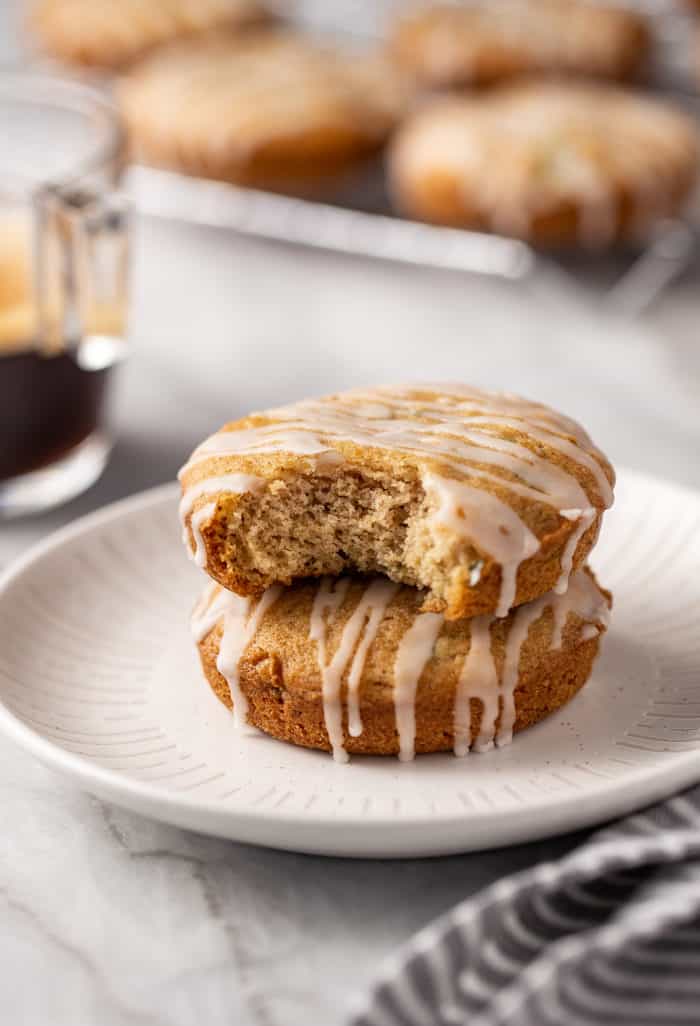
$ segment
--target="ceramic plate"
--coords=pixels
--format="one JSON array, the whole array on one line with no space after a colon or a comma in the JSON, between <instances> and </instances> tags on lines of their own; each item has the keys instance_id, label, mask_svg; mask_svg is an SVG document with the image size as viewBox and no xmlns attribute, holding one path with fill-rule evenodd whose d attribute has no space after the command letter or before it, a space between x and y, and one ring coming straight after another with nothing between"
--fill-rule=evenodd
<instances>
[{"instance_id":1,"label":"ceramic plate","mask_svg":"<svg viewBox=\"0 0 700 1026\"><path fill-rule=\"evenodd\" d=\"M298 749L259 734L244 737L234 732L231 716L203 682L188 627L189 613L205 578L184 558L176 512L176 491L171 485L118 503L59 532L13 566L0 583L0 727L20 745L91 792L133 810L187 828L238 840L302 851L351 856L418 856L479 849L529 840L589 825L646 804L700 778L700 495L628 471L620 476L616 505L608 515L593 563L601 581L615 593L613 621L591 680L576 699L550 719L516 737L511 747L459 760L450 755L423 756L405 765L394 759L355 757L348 765L336 765L327 754Z\"/></svg>"}]
</instances>

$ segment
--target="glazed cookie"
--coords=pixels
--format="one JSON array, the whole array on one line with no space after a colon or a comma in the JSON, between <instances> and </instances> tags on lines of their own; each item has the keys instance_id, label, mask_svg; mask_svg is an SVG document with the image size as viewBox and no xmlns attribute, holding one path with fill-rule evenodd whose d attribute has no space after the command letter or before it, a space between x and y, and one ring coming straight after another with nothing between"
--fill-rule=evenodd
<instances>
[{"instance_id":1,"label":"glazed cookie","mask_svg":"<svg viewBox=\"0 0 700 1026\"><path fill-rule=\"evenodd\" d=\"M287 33L267 33L241 40L223 40L173 48L143 63L124 79L117 93L136 154L146 161L195 175L260 187L293 189L343 171L382 146L404 109L407 94L403 78L383 57L341 53Z\"/></svg>"},{"instance_id":2,"label":"glazed cookie","mask_svg":"<svg viewBox=\"0 0 700 1026\"><path fill-rule=\"evenodd\" d=\"M417 385L350 392L253 415L227 425L197 448L180 474L183 496L180 507L185 543L199 565L226 588L243 595L259 595L272 584L347 571L384 574L396 582L426 589L425 606L452 619L494 612L503 617L509 609L554 589L564 592L571 569L582 566L597 537L603 510L612 503L613 469L579 425L547 407L510 395L490 393L455 384L445 386Z\"/></svg>"},{"instance_id":3,"label":"glazed cookie","mask_svg":"<svg viewBox=\"0 0 700 1026\"><path fill-rule=\"evenodd\" d=\"M605 86L532 83L471 98L437 101L406 122L393 142L388 162L390 187L396 205L409 216L436 223L491 231L528 240L540 246L601 248L616 242L642 239L660 217L677 215L696 181L698 165L698 132L691 118L660 102Z\"/></svg>"},{"instance_id":4,"label":"glazed cookie","mask_svg":"<svg viewBox=\"0 0 700 1026\"><path fill-rule=\"evenodd\" d=\"M232 32L267 20L270 16L258 0L38 0L31 10L29 24L45 50L62 61L81 66L109 69L120 68L141 57L156 46L178 39L216 31Z\"/></svg>"},{"instance_id":5,"label":"glazed cookie","mask_svg":"<svg viewBox=\"0 0 700 1026\"><path fill-rule=\"evenodd\" d=\"M448 87L491 84L522 74L563 72L603 78L626 79L634 75L645 61L649 48L649 33L644 16L629 9L593 4L584 0L504 0L464 5L435 5L405 16L395 23L389 49L400 65L424 84L433 87Z\"/></svg>"},{"instance_id":6,"label":"glazed cookie","mask_svg":"<svg viewBox=\"0 0 700 1026\"><path fill-rule=\"evenodd\" d=\"M383 579L326 578L287 589L275 585L258 600L244 599L211 584L194 612L192 624L205 676L220 700L233 709L239 723L245 721L282 740L308 747L332 750L335 758L344 762L348 752L413 758L415 753L454 750L457 756L509 743L514 732L524 729L564 705L588 679L608 617L611 596L601 590L588 570L573 574L566 594L548 594L498 620L487 616L448 622L439 614L422 611L422 593Z\"/></svg>"}]
</instances>

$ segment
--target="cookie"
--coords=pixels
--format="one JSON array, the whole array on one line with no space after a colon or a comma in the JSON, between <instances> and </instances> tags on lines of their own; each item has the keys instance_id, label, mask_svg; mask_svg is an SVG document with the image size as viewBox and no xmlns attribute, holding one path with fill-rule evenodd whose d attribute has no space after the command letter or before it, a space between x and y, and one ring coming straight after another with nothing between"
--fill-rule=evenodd
<instances>
[{"instance_id":1,"label":"cookie","mask_svg":"<svg viewBox=\"0 0 700 1026\"><path fill-rule=\"evenodd\" d=\"M267 20L271 16L257 0L38 0L32 8L29 20L30 27L46 52L64 62L80 66L113 70L124 67L156 47L174 40L210 32L233 32Z\"/></svg>"},{"instance_id":2,"label":"cookie","mask_svg":"<svg viewBox=\"0 0 700 1026\"><path fill-rule=\"evenodd\" d=\"M342 53L288 33L266 33L240 40L221 40L172 48L155 55L124 78L118 90L118 97L136 156L148 163L176 169L189 174L257 187L296 191L345 171L379 149L402 115L408 96L403 78L382 56Z\"/></svg>"},{"instance_id":3,"label":"cookie","mask_svg":"<svg viewBox=\"0 0 700 1026\"><path fill-rule=\"evenodd\" d=\"M423 596L414 589L379 578L361 580L345 577L270 589L258 600L245 599L210 584L194 612L192 624L205 676L221 702L232 708L239 723L247 722L277 738L298 745L332 751L336 760L345 761L349 752L413 758L414 754L452 750L459 756L508 744L513 735L563 706L586 682L608 621L610 595L599 588L591 572L575 572L565 595L549 594L520 607L503 620L487 616L448 622L439 614L422 611Z\"/></svg>"},{"instance_id":4,"label":"cookie","mask_svg":"<svg viewBox=\"0 0 700 1026\"><path fill-rule=\"evenodd\" d=\"M389 186L396 206L408 216L435 223L497 232L547 247L581 246L594 249L645 238L659 219L679 213L698 176L698 131L692 119L664 103L607 86L533 82L473 97L436 101L407 121L395 138L388 157Z\"/></svg>"},{"instance_id":5,"label":"cookie","mask_svg":"<svg viewBox=\"0 0 700 1026\"><path fill-rule=\"evenodd\" d=\"M626 8L592 4L584 0L503 0L499 2L458 5L450 4L430 6L400 18L391 32L390 51L399 64L425 85L436 88L490 85L522 74L563 73L622 80L634 76L646 61L649 49L649 32L644 15Z\"/></svg>"},{"instance_id":6,"label":"cookie","mask_svg":"<svg viewBox=\"0 0 700 1026\"><path fill-rule=\"evenodd\" d=\"M185 543L197 563L226 588L243 595L258 595L273 584L349 571L384 574L396 582L426 589L425 607L452 619L496 612L497 616L550 590L565 591L571 570L582 566L597 537L603 510L612 503L613 469L579 424L547 407L515 396L455 385L415 385L353 391L256 414L228 424L197 448L180 474L183 496L180 507Z\"/></svg>"}]
</instances>

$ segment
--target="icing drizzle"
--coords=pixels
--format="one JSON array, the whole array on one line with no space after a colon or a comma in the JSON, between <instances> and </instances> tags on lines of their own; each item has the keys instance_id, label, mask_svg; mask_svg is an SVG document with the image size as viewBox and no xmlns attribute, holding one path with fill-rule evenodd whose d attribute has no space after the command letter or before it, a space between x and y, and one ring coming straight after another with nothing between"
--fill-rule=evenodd
<instances>
[{"instance_id":1,"label":"icing drizzle","mask_svg":"<svg viewBox=\"0 0 700 1026\"><path fill-rule=\"evenodd\" d=\"M327 660L327 627L337 614L346 596L350 582L350 578L323 578L315 598L310 617L309 638L316 642L318 664L321 671L324 717L334 759L343 763L348 758L343 745L341 687L344 674L351 661L348 683L348 733L352 736L360 736L362 732L358 690L367 652L374 638L389 603L398 590L398 585L382 578L375 579L369 584L342 631L338 645L332 658Z\"/></svg>"},{"instance_id":2,"label":"icing drizzle","mask_svg":"<svg viewBox=\"0 0 700 1026\"><path fill-rule=\"evenodd\" d=\"M276 602L283 590L280 585L274 585L266 591L258 601L222 591L214 600L223 612L223 628L216 665L219 672L225 679L228 684L233 704L234 724L241 728L247 721L248 701L240 686L239 673L242 656L255 635L268 609ZM200 619L197 630L201 632L204 624L211 614L211 605Z\"/></svg>"},{"instance_id":3,"label":"icing drizzle","mask_svg":"<svg viewBox=\"0 0 700 1026\"><path fill-rule=\"evenodd\" d=\"M415 754L415 735L416 731L415 702L417 687L423 671L433 652L436 641L444 622L444 618L441 614L431 613L420 613L402 637L397 652L394 667L394 701L397 731L399 739L399 760L404 761L411 761Z\"/></svg>"},{"instance_id":4,"label":"icing drizzle","mask_svg":"<svg viewBox=\"0 0 700 1026\"><path fill-rule=\"evenodd\" d=\"M194 552L190 553L195 564L202 569L206 568L207 558L206 548L202 535L201 530L204 523L211 519L215 512L216 507L216 503L212 502L202 507L192 514L190 525L195 544Z\"/></svg>"},{"instance_id":5,"label":"icing drizzle","mask_svg":"<svg viewBox=\"0 0 700 1026\"><path fill-rule=\"evenodd\" d=\"M470 620L470 647L464 661L457 687L454 717L454 755L464 757L472 748L478 752L485 752L493 748L493 728L498 716L498 680L496 668L491 652L491 637L490 630L494 617L481 615ZM480 732L471 746L471 698L477 699L482 705Z\"/></svg>"},{"instance_id":6,"label":"icing drizzle","mask_svg":"<svg viewBox=\"0 0 700 1026\"><path fill-rule=\"evenodd\" d=\"M265 479L245 473L220 474L221 458L253 458L263 455L292 455L309 459L312 469L331 473L347 459L358 458L347 446L397 452L414 457L428 503L428 527L437 542L446 528L501 566L501 588L496 615L505 616L515 600L520 564L538 552L541 544L514 507L517 498L548 505L565 520L577 520L562 557L558 591L566 589L579 541L601 508L610 507L614 493L604 470L605 460L580 425L543 405L508 394L497 394L453 384L436 386L381 387L371 391L354 391L326 399L305 401L266 412L256 426L227 425L199 446L179 475L186 484L180 510L186 544L191 547L188 529L198 500L223 492L245 493L266 487ZM575 476L556 461L538 454L543 446L588 472L598 494L591 497ZM201 515L192 531L196 558L207 560L198 554L196 530L200 531L208 517ZM214 474L206 476L212 460Z\"/></svg>"},{"instance_id":7,"label":"icing drizzle","mask_svg":"<svg viewBox=\"0 0 700 1026\"><path fill-rule=\"evenodd\" d=\"M552 592L513 611L507 629L503 664L500 675L494 658L492 631L497 618L483 615L463 622L470 633L470 644L459 674L454 703L454 753L461 757L472 751L481 752L510 743L516 716L515 693L519 677L521 655L532 625L550 609L553 621L549 650L560 649L570 613L577 615L578 643L590 640L606 629L610 615L607 600L592 577L582 571L572 574L569 589L563 594ZM350 597L351 578L322 578L315 593L309 619L308 641L313 642L321 680L324 720L335 761L346 762L343 721L346 712L348 736L361 737L360 687L369 652L391 604L401 588L383 577L369 580L350 611L342 609ZM216 667L229 684L237 724L245 723L248 705L239 680L239 664L268 611L285 590L275 584L257 600L245 599L211 584L192 615L192 628L195 639L200 642L219 621L223 624ZM416 693L445 625L443 614L418 612L399 641L393 661L393 698L400 759L405 762L415 756L416 716ZM472 700L481 705L480 731L472 744ZM329 656L329 632L342 613L348 614L339 630L334 630L334 652ZM343 683L347 684L345 708L343 701Z\"/></svg>"},{"instance_id":8,"label":"icing drizzle","mask_svg":"<svg viewBox=\"0 0 700 1026\"><path fill-rule=\"evenodd\" d=\"M186 548L190 551L189 537L187 529L188 518L193 519L192 512L198 499L215 495L220 492L239 494L257 491L266 484L263 479L251 475L239 473L231 473L223 475L208 477L187 488L182 497L179 506L179 514L182 526L182 538ZM197 536L194 531L201 532L201 528L209 517L201 515L192 529L195 540L195 561L203 567L206 563L206 552L200 557L201 563L197 559ZM210 516L214 514L216 507L216 503L211 503L206 507L211 511Z\"/></svg>"}]
</instances>

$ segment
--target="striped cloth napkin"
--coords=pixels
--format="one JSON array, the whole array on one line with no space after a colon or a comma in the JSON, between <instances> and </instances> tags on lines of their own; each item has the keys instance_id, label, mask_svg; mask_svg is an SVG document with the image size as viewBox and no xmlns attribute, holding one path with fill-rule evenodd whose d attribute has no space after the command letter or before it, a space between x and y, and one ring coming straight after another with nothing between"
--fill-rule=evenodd
<instances>
[{"instance_id":1,"label":"striped cloth napkin","mask_svg":"<svg viewBox=\"0 0 700 1026\"><path fill-rule=\"evenodd\" d=\"M544 864L503 879L419 932L399 953L372 990L363 1010L352 1019L352 1026L652 1026L700 1025L700 791L700 786L594 834L588 842L559 861Z\"/></svg>"}]
</instances>

